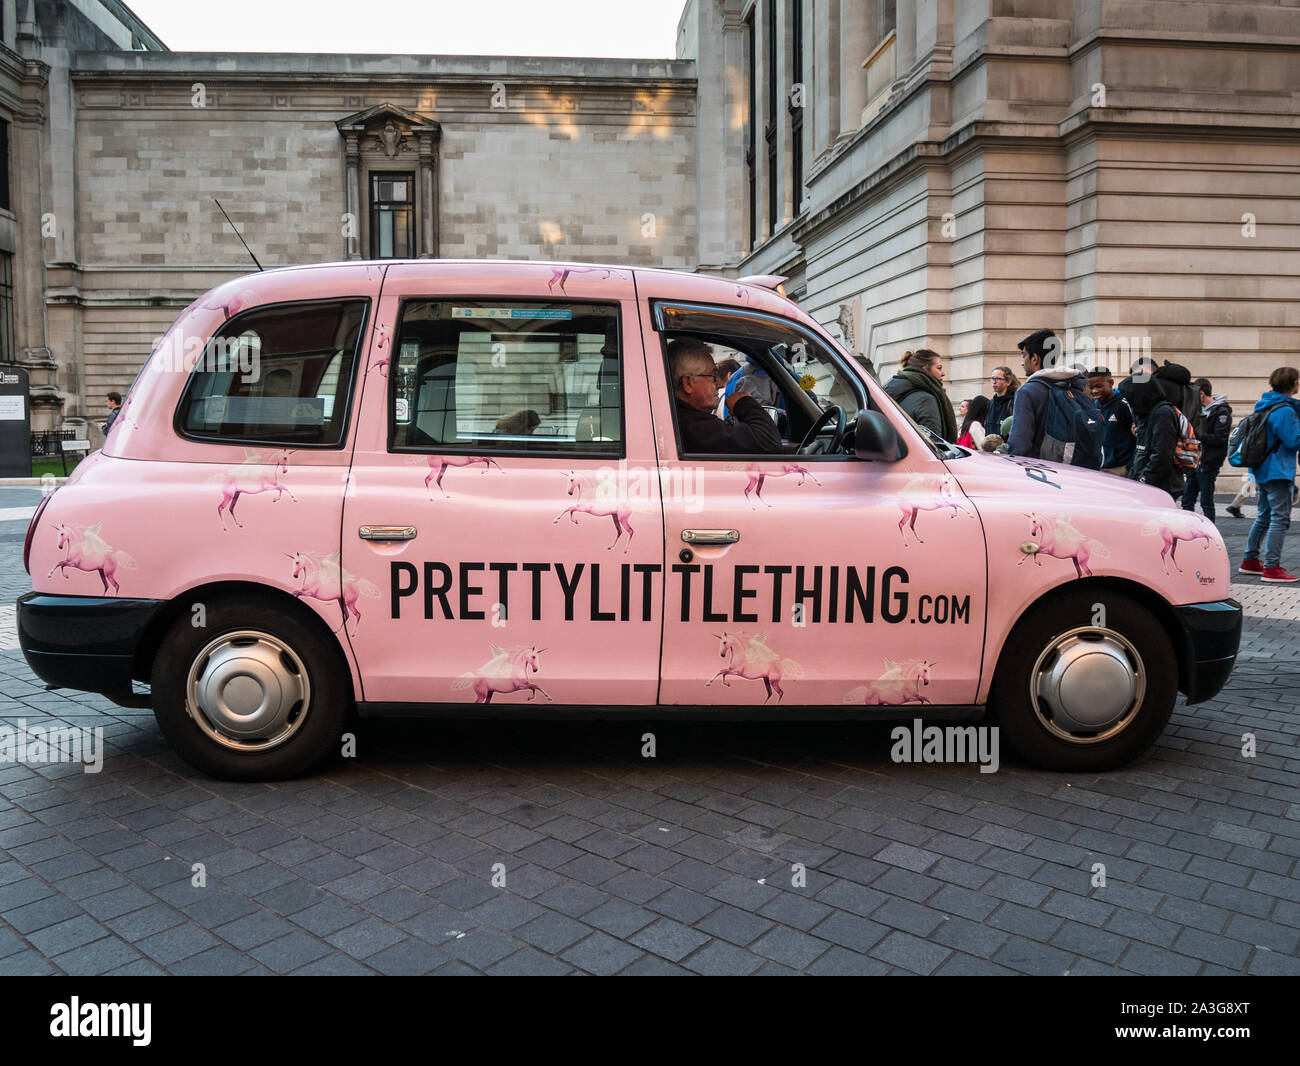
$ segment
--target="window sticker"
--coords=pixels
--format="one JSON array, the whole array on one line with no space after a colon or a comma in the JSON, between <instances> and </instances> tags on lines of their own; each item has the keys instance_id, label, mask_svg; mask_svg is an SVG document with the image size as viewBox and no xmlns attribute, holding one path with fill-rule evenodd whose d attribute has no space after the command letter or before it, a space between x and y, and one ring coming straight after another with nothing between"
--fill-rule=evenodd
<instances>
[{"instance_id":1,"label":"window sticker","mask_svg":"<svg viewBox=\"0 0 1300 1066\"><path fill-rule=\"evenodd\" d=\"M572 320L572 309L536 308L492 308L470 307L451 307L451 318L518 319Z\"/></svg>"}]
</instances>

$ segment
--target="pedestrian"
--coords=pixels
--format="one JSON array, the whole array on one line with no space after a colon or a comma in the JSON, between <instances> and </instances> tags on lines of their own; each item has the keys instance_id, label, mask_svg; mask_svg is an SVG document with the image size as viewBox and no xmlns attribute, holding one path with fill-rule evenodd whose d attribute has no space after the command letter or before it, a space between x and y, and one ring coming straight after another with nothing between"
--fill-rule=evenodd
<instances>
[{"instance_id":1,"label":"pedestrian","mask_svg":"<svg viewBox=\"0 0 1300 1066\"><path fill-rule=\"evenodd\" d=\"M1088 391L1103 417L1103 453L1101 469L1105 472L1126 478L1135 448L1135 437L1133 432L1134 416L1131 406L1121 393L1116 390L1113 375L1108 367L1093 367L1087 374Z\"/></svg>"},{"instance_id":2,"label":"pedestrian","mask_svg":"<svg viewBox=\"0 0 1300 1066\"><path fill-rule=\"evenodd\" d=\"M720 390L725 388L730 378L740 367L739 361L731 357L727 357L718 361L715 365L715 379Z\"/></svg>"},{"instance_id":3,"label":"pedestrian","mask_svg":"<svg viewBox=\"0 0 1300 1066\"><path fill-rule=\"evenodd\" d=\"M122 398L120 393L116 391L109 391L106 396L106 405L109 411L105 421L101 425L102 431L106 436L117 417L122 404Z\"/></svg>"},{"instance_id":4,"label":"pedestrian","mask_svg":"<svg viewBox=\"0 0 1300 1066\"><path fill-rule=\"evenodd\" d=\"M996 433L1005 420L1012 415L1016 393L1020 386L1019 380L1009 367L999 366L992 371L989 379L994 392L984 424L986 428Z\"/></svg>"},{"instance_id":5,"label":"pedestrian","mask_svg":"<svg viewBox=\"0 0 1300 1066\"><path fill-rule=\"evenodd\" d=\"M919 424L947 441L956 442L958 427L953 407L944 390L942 358L932 350L920 349L914 352L906 352L901 368L885 387L885 391Z\"/></svg>"},{"instance_id":6,"label":"pedestrian","mask_svg":"<svg viewBox=\"0 0 1300 1066\"><path fill-rule=\"evenodd\" d=\"M1211 380L1201 377L1194 382L1199 392L1200 413L1193 421L1195 432L1201 447L1201 464L1199 468L1188 472L1181 507L1192 512L1199 492L1203 514L1212 522L1216 520L1214 496L1216 480L1227 454L1227 447L1232 425L1232 412L1226 396L1213 394Z\"/></svg>"},{"instance_id":7,"label":"pedestrian","mask_svg":"<svg viewBox=\"0 0 1300 1066\"><path fill-rule=\"evenodd\" d=\"M990 403L989 399L981 394L968 401L963 401L962 420L957 441L960 446L979 450L985 437L985 420Z\"/></svg>"},{"instance_id":8,"label":"pedestrian","mask_svg":"<svg viewBox=\"0 0 1300 1066\"><path fill-rule=\"evenodd\" d=\"M1245 517L1242 513L1240 507L1247 497L1257 497L1257 484L1251 471L1248 467L1243 474L1238 493L1225 509L1235 518L1241 519Z\"/></svg>"},{"instance_id":9,"label":"pedestrian","mask_svg":"<svg viewBox=\"0 0 1300 1066\"><path fill-rule=\"evenodd\" d=\"M1184 396L1184 378L1191 379L1185 368L1167 362L1155 372L1133 375L1127 396L1139 428L1135 452L1128 478L1165 490L1177 502L1183 493L1185 485L1183 470L1175 460L1175 453L1182 435L1182 417L1178 404Z\"/></svg>"},{"instance_id":10,"label":"pedestrian","mask_svg":"<svg viewBox=\"0 0 1300 1066\"><path fill-rule=\"evenodd\" d=\"M1075 366L1056 366L1059 343L1052 329L1042 329L1027 337L1019 343L1026 380L1018 390L1008 443L1008 454L1063 463L1099 470L1102 458L1102 420L1088 396L1085 375Z\"/></svg>"},{"instance_id":11,"label":"pedestrian","mask_svg":"<svg viewBox=\"0 0 1300 1066\"><path fill-rule=\"evenodd\" d=\"M1300 371L1293 367L1280 367L1270 375L1269 386L1255 406L1255 411L1273 408L1267 417L1267 457L1251 471L1258 485L1259 499L1257 516L1249 532L1245 554L1239 573L1261 576L1266 583L1292 583L1300 580L1281 566L1281 551L1290 520L1296 471L1297 451L1300 447L1300 404L1295 398L1300 388Z\"/></svg>"}]
</instances>

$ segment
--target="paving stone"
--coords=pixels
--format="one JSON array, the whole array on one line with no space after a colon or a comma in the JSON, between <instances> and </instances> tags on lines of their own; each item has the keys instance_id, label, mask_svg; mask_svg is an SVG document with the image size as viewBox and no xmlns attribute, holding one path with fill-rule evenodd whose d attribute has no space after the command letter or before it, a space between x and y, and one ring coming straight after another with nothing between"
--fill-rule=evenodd
<instances>
[{"instance_id":1,"label":"paving stone","mask_svg":"<svg viewBox=\"0 0 1300 1066\"><path fill-rule=\"evenodd\" d=\"M871 950L872 957L916 974L928 975L934 972L951 954L950 949L903 932L894 931Z\"/></svg>"},{"instance_id":2,"label":"paving stone","mask_svg":"<svg viewBox=\"0 0 1300 1066\"><path fill-rule=\"evenodd\" d=\"M753 973L763 965L765 960L761 957L730 944L717 941L712 941L694 953L681 964L688 969L699 974L717 976L745 976Z\"/></svg>"},{"instance_id":3,"label":"paving stone","mask_svg":"<svg viewBox=\"0 0 1300 1066\"><path fill-rule=\"evenodd\" d=\"M625 969L645 953L625 942L597 931L560 954L560 958L586 972L598 975L612 975Z\"/></svg>"}]
</instances>

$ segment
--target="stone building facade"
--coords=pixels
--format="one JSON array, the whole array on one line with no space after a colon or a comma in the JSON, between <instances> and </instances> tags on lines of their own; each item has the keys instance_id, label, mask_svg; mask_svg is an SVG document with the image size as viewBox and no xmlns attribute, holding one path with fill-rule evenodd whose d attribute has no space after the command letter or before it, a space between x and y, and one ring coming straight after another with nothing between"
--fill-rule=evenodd
<instances>
[{"instance_id":1,"label":"stone building facade","mask_svg":"<svg viewBox=\"0 0 1300 1066\"><path fill-rule=\"evenodd\" d=\"M1259 396L1262 378L1278 365L1300 365L1300 9L1293 0L762 0L688 0L679 30L678 55L696 60L699 150L696 187L701 267L743 274L786 273L791 296L890 373L906 349L926 346L949 357L950 395L974 396L995 364L1019 365L1015 343L1035 329L1050 325L1085 363L1104 359L1123 369L1149 345L1153 357L1183 362L1241 403Z\"/></svg>"}]
</instances>

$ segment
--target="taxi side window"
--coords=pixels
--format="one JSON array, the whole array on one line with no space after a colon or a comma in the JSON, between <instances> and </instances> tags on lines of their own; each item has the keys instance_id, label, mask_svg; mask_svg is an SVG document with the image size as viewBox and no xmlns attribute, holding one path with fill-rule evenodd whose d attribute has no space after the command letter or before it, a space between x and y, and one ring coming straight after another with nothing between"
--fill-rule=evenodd
<instances>
[{"instance_id":1,"label":"taxi side window","mask_svg":"<svg viewBox=\"0 0 1300 1066\"><path fill-rule=\"evenodd\" d=\"M433 450L441 452L565 453L593 457L620 457L623 453L623 422L618 310L616 305L508 299L418 299L403 301L390 381L390 447L394 450Z\"/></svg>"},{"instance_id":2,"label":"taxi side window","mask_svg":"<svg viewBox=\"0 0 1300 1066\"><path fill-rule=\"evenodd\" d=\"M272 305L232 317L207 343L184 390L177 415L177 427L185 436L216 441L268 442L307 446L339 446L343 440L350 393L368 302L358 299Z\"/></svg>"}]
</instances>

